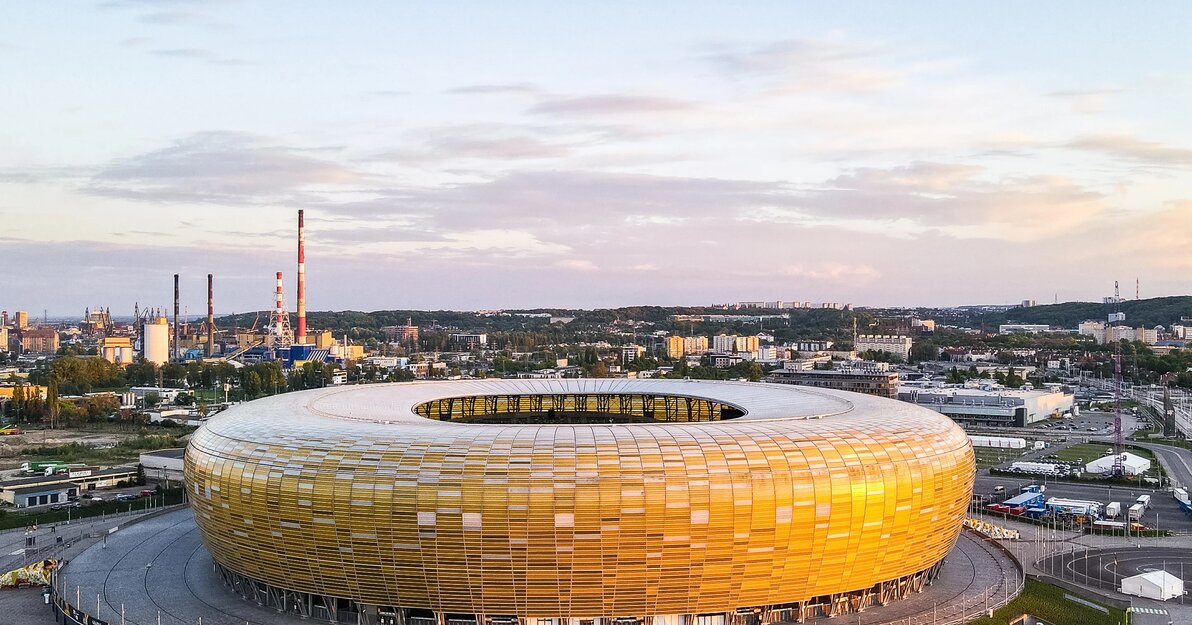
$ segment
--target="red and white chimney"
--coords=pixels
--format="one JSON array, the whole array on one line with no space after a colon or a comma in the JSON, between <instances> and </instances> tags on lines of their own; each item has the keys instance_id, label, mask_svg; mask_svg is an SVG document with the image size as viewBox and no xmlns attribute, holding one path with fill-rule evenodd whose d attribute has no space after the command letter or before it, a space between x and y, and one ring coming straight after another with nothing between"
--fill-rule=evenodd
<instances>
[{"instance_id":1,"label":"red and white chimney","mask_svg":"<svg viewBox=\"0 0 1192 625\"><path fill-rule=\"evenodd\" d=\"M283 296L283 273L279 271L276 275L275 315L274 324L276 336L282 336L284 332L285 321L287 313L284 309Z\"/></svg>"}]
</instances>

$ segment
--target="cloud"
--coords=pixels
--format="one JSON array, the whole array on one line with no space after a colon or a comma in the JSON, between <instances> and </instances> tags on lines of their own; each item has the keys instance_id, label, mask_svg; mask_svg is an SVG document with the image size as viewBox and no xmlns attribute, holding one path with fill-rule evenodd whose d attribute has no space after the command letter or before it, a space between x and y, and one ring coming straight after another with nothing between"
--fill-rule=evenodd
<instances>
[{"instance_id":1,"label":"cloud","mask_svg":"<svg viewBox=\"0 0 1192 625\"><path fill-rule=\"evenodd\" d=\"M464 85L446 90L444 93L461 95L468 94L477 94L481 95L496 94L530 94L538 92L538 88L531 83L519 82L517 83L493 84L484 84Z\"/></svg>"},{"instance_id":2,"label":"cloud","mask_svg":"<svg viewBox=\"0 0 1192 625\"><path fill-rule=\"evenodd\" d=\"M213 51L203 48L172 48L170 49L155 49L148 52L155 56L166 58L191 59L202 61L214 65L227 65L232 66L247 65L251 62L242 59L232 58L223 56Z\"/></svg>"},{"instance_id":3,"label":"cloud","mask_svg":"<svg viewBox=\"0 0 1192 625\"><path fill-rule=\"evenodd\" d=\"M1192 229L1188 228L1192 221L1192 200L1176 200L1168 203L1161 209L1140 214L1133 214L1124 219L1105 225L1095 238L1108 242L1108 247L1113 250L1109 257L1127 259L1133 263L1151 268L1147 272L1158 270L1179 270L1184 277L1192 267Z\"/></svg>"},{"instance_id":4,"label":"cloud","mask_svg":"<svg viewBox=\"0 0 1192 625\"><path fill-rule=\"evenodd\" d=\"M154 42L150 37L130 37L124 39L119 42L119 46L132 48L144 46Z\"/></svg>"},{"instance_id":5,"label":"cloud","mask_svg":"<svg viewBox=\"0 0 1192 625\"><path fill-rule=\"evenodd\" d=\"M375 90L363 93L360 97L369 98L378 98L376 99L399 97L411 95L409 91L399 90Z\"/></svg>"},{"instance_id":6,"label":"cloud","mask_svg":"<svg viewBox=\"0 0 1192 625\"><path fill-rule=\"evenodd\" d=\"M644 114L669 114L693 110L696 106L693 102L667 97L606 94L569 97L549 97L541 99L539 103L528 111L533 114L556 116L589 117L637 115Z\"/></svg>"},{"instance_id":7,"label":"cloud","mask_svg":"<svg viewBox=\"0 0 1192 625\"><path fill-rule=\"evenodd\" d=\"M165 148L112 162L96 173L84 190L94 194L140 200L227 203L260 203L292 198L301 190L320 185L341 185L360 181L360 174L333 162L312 158L295 149L271 144L263 138L240 133L226 132L205 132L186 137Z\"/></svg>"},{"instance_id":8,"label":"cloud","mask_svg":"<svg viewBox=\"0 0 1192 625\"><path fill-rule=\"evenodd\" d=\"M1192 149L1176 147L1161 143L1142 140L1128 135L1096 135L1077 139L1067 143L1065 147L1078 150L1100 153L1114 158L1156 166L1181 167L1192 165Z\"/></svg>"},{"instance_id":9,"label":"cloud","mask_svg":"<svg viewBox=\"0 0 1192 625\"><path fill-rule=\"evenodd\" d=\"M914 237L932 231L960 238L985 238L1009 240L1036 240L1089 223L1107 211L1106 198L1101 194L1084 188L1065 177L1044 175L995 179L983 168L971 165L924 162L915 162L905 166L890 168L861 168L829 180L816 188L803 190L786 198L776 198L770 208L757 214L756 219L870 231L885 231L888 235Z\"/></svg>"},{"instance_id":10,"label":"cloud","mask_svg":"<svg viewBox=\"0 0 1192 625\"><path fill-rule=\"evenodd\" d=\"M382 159L398 161L407 164L424 164L456 159L481 159L512 160L557 158L566 156L572 151L568 145L557 143L550 143L531 136L502 136L492 137L445 134L426 141L422 147L388 152L378 156Z\"/></svg>"},{"instance_id":11,"label":"cloud","mask_svg":"<svg viewBox=\"0 0 1192 625\"><path fill-rule=\"evenodd\" d=\"M788 94L821 91L866 92L885 89L901 80L909 70L894 71L880 66L887 51L881 46L842 41L807 39L791 39L754 46L705 46L701 57L723 75L734 78L760 78L775 81L779 92Z\"/></svg>"},{"instance_id":12,"label":"cloud","mask_svg":"<svg viewBox=\"0 0 1192 625\"><path fill-rule=\"evenodd\" d=\"M598 267L590 260L574 259L566 259L555 262L555 266L564 269L582 271L597 271Z\"/></svg>"},{"instance_id":13,"label":"cloud","mask_svg":"<svg viewBox=\"0 0 1192 625\"><path fill-rule=\"evenodd\" d=\"M844 283L856 286L862 286L873 283L882 277L882 273L868 264L855 264L827 261L829 262L817 262L792 264L782 267L781 273L786 276L808 279L814 281L830 281L836 283Z\"/></svg>"},{"instance_id":14,"label":"cloud","mask_svg":"<svg viewBox=\"0 0 1192 625\"><path fill-rule=\"evenodd\" d=\"M1054 91L1046 94L1050 97L1068 101L1076 112L1087 114L1093 114L1103 112L1107 107L1108 101L1114 96L1121 94L1125 90L1113 88L1102 88L1098 89L1075 89Z\"/></svg>"}]
</instances>

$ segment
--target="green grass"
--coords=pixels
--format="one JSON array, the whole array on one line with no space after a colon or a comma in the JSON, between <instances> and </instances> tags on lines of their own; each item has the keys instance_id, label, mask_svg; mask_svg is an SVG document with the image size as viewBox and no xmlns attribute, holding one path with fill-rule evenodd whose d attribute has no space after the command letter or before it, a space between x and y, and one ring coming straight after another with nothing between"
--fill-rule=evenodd
<instances>
[{"instance_id":1,"label":"green grass","mask_svg":"<svg viewBox=\"0 0 1192 625\"><path fill-rule=\"evenodd\" d=\"M1109 615L1086 606L1064 599L1065 594L1075 594L1058 587L1031 579L1027 579L1024 591L1008 605L995 611L993 618L984 617L971 621L969 625L1007 625L1013 619L1023 614L1030 614L1054 625L1119 625L1126 622L1125 611L1107 606ZM1081 598L1095 602L1087 597Z\"/></svg>"},{"instance_id":2,"label":"green grass","mask_svg":"<svg viewBox=\"0 0 1192 625\"><path fill-rule=\"evenodd\" d=\"M978 468L988 468L996 466L1005 462L1016 460L1021 457L1023 450L978 447L974 449Z\"/></svg>"},{"instance_id":3,"label":"green grass","mask_svg":"<svg viewBox=\"0 0 1192 625\"><path fill-rule=\"evenodd\" d=\"M100 516L106 514L122 513L130 510L142 510L151 502L148 498L126 502L106 501L102 503L70 510L44 510L30 513L26 513L9 509L0 511L0 530L65 522L69 519L76 519ZM182 503L184 499L184 490L180 488L172 488L164 493L165 506ZM153 505L162 505L162 497L159 495L152 500Z\"/></svg>"},{"instance_id":4,"label":"green grass","mask_svg":"<svg viewBox=\"0 0 1192 625\"><path fill-rule=\"evenodd\" d=\"M164 431L151 432L146 430L135 436L122 440L112 447L99 449L86 444L77 442L54 446L32 446L21 449L18 457L22 460L61 460L68 463L79 463L88 465L111 466L137 461L141 452L184 446L177 434L185 434L188 430L179 429L178 432Z\"/></svg>"},{"instance_id":5,"label":"green grass","mask_svg":"<svg viewBox=\"0 0 1192 625\"><path fill-rule=\"evenodd\" d=\"M1058 458L1058 460L1068 462L1079 462L1087 463L1093 460L1104 456L1107 449L1112 449L1112 447L1104 443L1083 443L1070 446L1070 447L1053 452Z\"/></svg>"}]
</instances>

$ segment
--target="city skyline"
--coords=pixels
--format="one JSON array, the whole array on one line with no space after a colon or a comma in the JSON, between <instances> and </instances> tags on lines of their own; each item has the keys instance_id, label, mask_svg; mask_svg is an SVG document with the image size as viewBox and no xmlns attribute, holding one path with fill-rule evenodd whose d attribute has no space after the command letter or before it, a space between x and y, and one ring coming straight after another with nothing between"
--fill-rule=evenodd
<instances>
[{"instance_id":1,"label":"city skyline","mask_svg":"<svg viewBox=\"0 0 1192 625\"><path fill-rule=\"evenodd\" d=\"M0 77L19 97L0 99L0 247L6 263L0 307L61 316L92 307L168 306L174 272L183 275L183 299L193 317L205 304L205 274L215 273L218 312L271 309L274 271L285 272L287 305L294 309L295 211L306 209L309 310L600 308L638 304L693 305L763 299L849 302L867 307L1101 300L1118 280L1129 298L1139 277L1143 298L1192 292L1191 126L1180 115L1192 102L1192 76L1177 25L1188 23L1192 8L1171 2L1135 7L1105 3L1005 4L990 16L960 5L638 5L558 6L545 3L436 7L359 4L356 10L228 1L116 1L61 8L37 4L10 6L0 27Z\"/></svg>"}]
</instances>

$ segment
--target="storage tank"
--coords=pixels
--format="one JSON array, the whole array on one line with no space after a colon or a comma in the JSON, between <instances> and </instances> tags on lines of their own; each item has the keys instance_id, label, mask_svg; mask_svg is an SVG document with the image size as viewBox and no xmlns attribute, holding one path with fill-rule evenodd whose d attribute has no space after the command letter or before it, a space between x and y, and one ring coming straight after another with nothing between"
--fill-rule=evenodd
<instances>
[{"instance_id":1,"label":"storage tank","mask_svg":"<svg viewBox=\"0 0 1192 625\"><path fill-rule=\"evenodd\" d=\"M143 346L143 355L146 361L151 362L159 366L166 364L169 359L169 325L166 317L157 317L147 320L144 325Z\"/></svg>"}]
</instances>

